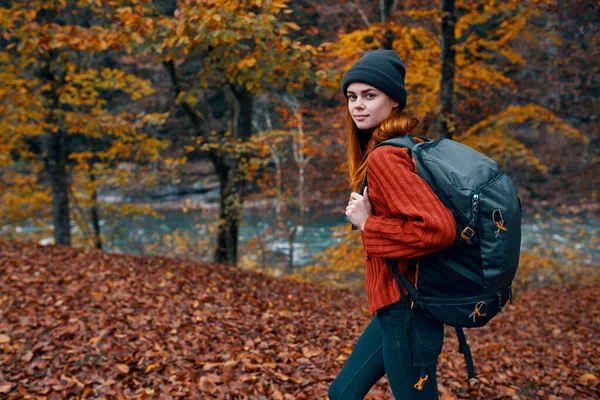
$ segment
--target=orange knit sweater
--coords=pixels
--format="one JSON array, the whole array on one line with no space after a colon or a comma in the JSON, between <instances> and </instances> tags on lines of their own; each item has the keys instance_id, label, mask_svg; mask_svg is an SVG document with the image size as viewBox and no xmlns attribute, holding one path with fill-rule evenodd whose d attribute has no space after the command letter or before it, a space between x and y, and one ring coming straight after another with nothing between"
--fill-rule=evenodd
<instances>
[{"instance_id":1,"label":"orange knit sweater","mask_svg":"<svg viewBox=\"0 0 600 400\"><path fill-rule=\"evenodd\" d=\"M373 151L367 158L368 182L368 195L373 208L373 215L368 217L361 233L366 262L365 286L369 304L369 311L372 315L378 309L400 300L400 293L384 258L399 258L398 268L414 285L415 281L415 271L408 271L408 259L418 257L446 247L453 243L456 233L455 221L451 211L444 206L425 180L418 176L408 150L392 146L382 146Z\"/></svg>"}]
</instances>

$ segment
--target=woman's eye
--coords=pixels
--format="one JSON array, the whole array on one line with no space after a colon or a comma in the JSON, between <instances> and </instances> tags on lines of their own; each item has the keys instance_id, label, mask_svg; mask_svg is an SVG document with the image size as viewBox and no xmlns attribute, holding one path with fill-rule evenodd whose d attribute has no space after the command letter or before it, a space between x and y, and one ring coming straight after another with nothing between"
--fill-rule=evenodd
<instances>
[{"instance_id":1,"label":"woman's eye","mask_svg":"<svg viewBox=\"0 0 600 400\"><path fill-rule=\"evenodd\" d=\"M367 94L367 96L366 97L370 99L371 99L375 97L375 94Z\"/></svg>"},{"instance_id":2,"label":"woman's eye","mask_svg":"<svg viewBox=\"0 0 600 400\"><path fill-rule=\"evenodd\" d=\"M349 95L348 98L353 101L356 100L356 96L354 95Z\"/></svg>"}]
</instances>

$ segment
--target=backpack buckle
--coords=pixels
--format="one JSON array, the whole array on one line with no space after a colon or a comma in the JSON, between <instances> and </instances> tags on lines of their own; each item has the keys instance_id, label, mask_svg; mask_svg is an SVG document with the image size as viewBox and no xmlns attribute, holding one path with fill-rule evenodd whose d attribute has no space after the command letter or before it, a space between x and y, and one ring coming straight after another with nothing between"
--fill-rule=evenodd
<instances>
[{"instance_id":1,"label":"backpack buckle","mask_svg":"<svg viewBox=\"0 0 600 400\"><path fill-rule=\"evenodd\" d=\"M465 240L470 240L474 235L475 234L475 230L469 226L466 226L461 233L461 238Z\"/></svg>"}]
</instances>

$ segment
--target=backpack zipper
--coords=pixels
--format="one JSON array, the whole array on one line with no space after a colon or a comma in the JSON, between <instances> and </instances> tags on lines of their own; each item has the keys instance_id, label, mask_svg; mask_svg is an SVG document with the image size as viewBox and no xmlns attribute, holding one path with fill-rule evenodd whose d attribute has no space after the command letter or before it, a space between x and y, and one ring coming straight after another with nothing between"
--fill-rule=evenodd
<instances>
[{"instance_id":1,"label":"backpack zipper","mask_svg":"<svg viewBox=\"0 0 600 400\"><path fill-rule=\"evenodd\" d=\"M420 145L424 145L435 146L439 141L434 141L430 142L418 143L411 149L413 153L419 161L420 165L424 168L431 177L431 181L435 184L435 191L438 196L443 198L444 202L451 205L457 212L453 213L465 227L461 232L461 238L464 240L468 240L475 235L475 230L477 227L477 221L479 214L479 205L480 193L487 188L503 177L506 173L500 173L490 181L475 190L472 199L472 215L471 220L468 220L452 200L447 197L444 191L440 190L440 186L436 179L427 166L423 161L421 152ZM462 235L467 234L468 239Z\"/></svg>"},{"instance_id":2,"label":"backpack zipper","mask_svg":"<svg viewBox=\"0 0 600 400\"><path fill-rule=\"evenodd\" d=\"M481 192L487 188L492 185L500 179L506 174L500 173L490 181L481 186L477 189L473 195L472 200L472 216L471 220L462 233L469 231L471 234L469 238L463 237L463 239L468 240L473 237L478 226L479 206L480 196Z\"/></svg>"},{"instance_id":3,"label":"backpack zipper","mask_svg":"<svg viewBox=\"0 0 600 400\"><path fill-rule=\"evenodd\" d=\"M497 181L506 175L504 172L500 173L490 181L480 187L476 190L476 193L479 194L484 190L495 183Z\"/></svg>"}]
</instances>

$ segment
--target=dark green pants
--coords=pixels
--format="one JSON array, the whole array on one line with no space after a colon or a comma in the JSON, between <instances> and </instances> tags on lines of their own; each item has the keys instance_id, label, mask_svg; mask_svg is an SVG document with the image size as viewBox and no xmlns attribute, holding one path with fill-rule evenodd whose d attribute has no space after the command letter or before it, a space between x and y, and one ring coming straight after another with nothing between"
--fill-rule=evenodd
<instances>
[{"instance_id":1,"label":"dark green pants","mask_svg":"<svg viewBox=\"0 0 600 400\"><path fill-rule=\"evenodd\" d=\"M386 374L394 396L397 400L423 400L438 399L436 375L437 359L443 346L443 325L424 315L421 311L408 309L398 302L378 310L360 337L347 361L329 389L328 395L331 400L362 400L376 382ZM414 387L420 378L429 375L420 391Z\"/></svg>"}]
</instances>

